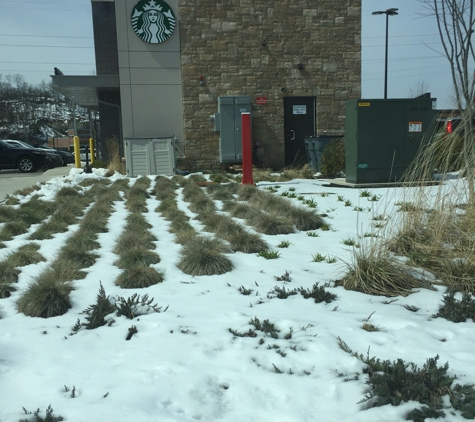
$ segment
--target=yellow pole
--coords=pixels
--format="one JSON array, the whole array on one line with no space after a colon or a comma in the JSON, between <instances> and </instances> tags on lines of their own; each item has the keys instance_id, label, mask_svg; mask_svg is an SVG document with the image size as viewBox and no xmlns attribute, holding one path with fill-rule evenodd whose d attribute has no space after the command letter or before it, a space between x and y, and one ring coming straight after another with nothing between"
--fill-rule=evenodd
<instances>
[{"instance_id":1,"label":"yellow pole","mask_svg":"<svg viewBox=\"0 0 475 422\"><path fill-rule=\"evenodd\" d=\"M89 142L90 160L91 164L94 163L95 159L95 145L94 138L89 138Z\"/></svg>"},{"instance_id":2,"label":"yellow pole","mask_svg":"<svg viewBox=\"0 0 475 422\"><path fill-rule=\"evenodd\" d=\"M75 158L75 167L77 168L81 168L80 149L80 141L78 136L74 136L73 139L74 150Z\"/></svg>"}]
</instances>

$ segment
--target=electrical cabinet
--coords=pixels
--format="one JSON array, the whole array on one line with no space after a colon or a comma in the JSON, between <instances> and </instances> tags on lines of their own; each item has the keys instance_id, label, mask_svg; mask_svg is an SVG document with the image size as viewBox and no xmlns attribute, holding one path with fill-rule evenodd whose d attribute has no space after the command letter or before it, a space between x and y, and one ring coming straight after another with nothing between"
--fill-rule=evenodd
<instances>
[{"instance_id":1,"label":"electrical cabinet","mask_svg":"<svg viewBox=\"0 0 475 422\"><path fill-rule=\"evenodd\" d=\"M219 157L221 163L234 163L242 161L242 140L241 113L247 112L251 113L251 104L250 97L242 96L223 96L218 98L218 112L211 116L211 119L214 123L214 129L220 132L219 147Z\"/></svg>"},{"instance_id":2,"label":"electrical cabinet","mask_svg":"<svg viewBox=\"0 0 475 422\"><path fill-rule=\"evenodd\" d=\"M423 143L428 141L435 127L436 109L436 100L432 98L416 98L414 99L363 99L351 100L346 103L345 141L346 161L346 181L350 183L381 183L396 182L400 180L404 172L411 164Z\"/></svg>"},{"instance_id":3,"label":"electrical cabinet","mask_svg":"<svg viewBox=\"0 0 475 422\"><path fill-rule=\"evenodd\" d=\"M163 175L170 176L175 174L176 164L176 157L174 144L176 139L174 136L169 138L146 138L124 139L126 166L126 172L128 176L133 177L141 175Z\"/></svg>"}]
</instances>

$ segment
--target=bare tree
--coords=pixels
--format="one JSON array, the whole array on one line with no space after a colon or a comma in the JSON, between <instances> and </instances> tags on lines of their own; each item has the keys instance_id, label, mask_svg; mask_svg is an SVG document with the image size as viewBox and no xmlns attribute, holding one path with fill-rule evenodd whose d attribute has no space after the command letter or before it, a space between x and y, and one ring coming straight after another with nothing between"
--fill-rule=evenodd
<instances>
[{"instance_id":1,"label":"bare tree","mask_svg":"<svg viewBox=\"0 0 475 422\"><path fill-rule=\"evenodd\" d=\"M462 117L462 123L460 127L460 134L463 138L462 156L468 182L471 199L475 199L474 181L475 171L475 147L472 119L475 113L475 54L473 45L475 22L475 6L473 0L420 0L429 11L431 15L435 15L443 50L443 54L449 61L456 103Z\"/></svg>"},{"instance_id":2,"label":"bare tree","mask_svg":"<svg viewBox=\"0 0 475 422\"><path fill-rule=\"evenodd\" d=\"M429 89L429 84L428 84L422 80L419 80L415 86L409 88L409 97L411 98L415 98L422 95L426 93L428 93Z\"/></svg>"}]
</instances>

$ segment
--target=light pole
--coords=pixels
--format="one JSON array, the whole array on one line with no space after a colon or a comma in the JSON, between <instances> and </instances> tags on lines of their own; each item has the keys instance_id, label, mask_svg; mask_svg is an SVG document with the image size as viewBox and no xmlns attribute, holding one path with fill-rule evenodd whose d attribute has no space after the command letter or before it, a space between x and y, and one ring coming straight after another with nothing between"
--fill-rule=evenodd
<instances>
[{"instance_id":1,"label":"light pole","mask_svg":"<svg viewBox=\"0 0 475 422\"><path fill-rule=\"evenodd\" d=\"M384 99L387 99L387 87L388 65L388 20L389 16L391 16L398 15L397 10L399 9L395 8L391 8L384 11L378 11L372 12L372 15L378 15L385 14L386 16L386 30L385 51L385 70L384 91Z\"/></svg>"}]
</instances>

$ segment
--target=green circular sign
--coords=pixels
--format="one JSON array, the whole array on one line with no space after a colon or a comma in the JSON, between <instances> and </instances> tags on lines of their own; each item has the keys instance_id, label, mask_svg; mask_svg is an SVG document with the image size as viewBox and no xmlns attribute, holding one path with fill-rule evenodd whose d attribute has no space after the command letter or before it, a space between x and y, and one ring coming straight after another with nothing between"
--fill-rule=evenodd
<instances>
[{"instance_id":1,"label":"green circular sign","mask_svg":"<svg viewBox=\"0 0 475 422\"><path fill-rule=\"evenodd\" d=\"M170 7L165 1L159 0L141 0L136 4L132 10L131 19L132 28L139 38L146 42L155 44L164 42L172 35L175 27L176 21L175 15Z\"/></svg>"}]
</instances>

